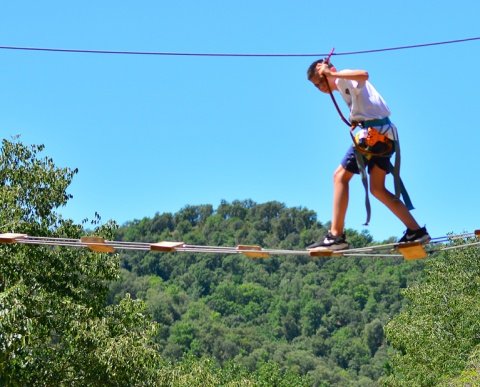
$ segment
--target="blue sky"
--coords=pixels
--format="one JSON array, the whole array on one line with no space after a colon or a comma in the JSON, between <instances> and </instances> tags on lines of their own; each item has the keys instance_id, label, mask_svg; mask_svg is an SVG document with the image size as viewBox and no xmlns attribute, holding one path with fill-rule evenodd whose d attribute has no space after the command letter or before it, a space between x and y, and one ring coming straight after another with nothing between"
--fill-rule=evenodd
<instances>
[{"instance_id":1,"label":"blue sky","mask_svg":"<svg viewBox=\"0 0 480 387\"><path fill-rule=\"evenodd\" d=\"M25 144L45 144L45 153L59 165L80 169L69 191L74 197L60 213L78 222L99 212L103 221L112 219L120 223L165 212L175 212L187 205L211 204L216 208L222 199L229 201L251 199L259 203L272 200L315 210L323 223L331 218L332 174L350 143L347 127L341 122L328 96L322 94L306 81L305 70L315 57L202 57L86 54L0 50L0 129L4 139L19 134ZM0 18L0 46L36 47L123 51L274 54L328 53L334 46L337 53L446 41L480 36L477 26L480 4L477 0L460 0L453 3L427 0L343 2L267 0L225 1L117 1L80 2L19 0L2 3ZM480 40L471 42L368 54L335 56L331 59L338 68L361 68L369 70L371 81L386 99L400 134L402 149L402 175L416 208L413 214L435 236L480 228L478 161L480 130L477 120L479 99L476 75L480 53ZM403 234L404 226L375 200L369 232L378 240ZM360 178L352 181L347 227L362 231L365 212Z\"/></svg>"}]
</instances>

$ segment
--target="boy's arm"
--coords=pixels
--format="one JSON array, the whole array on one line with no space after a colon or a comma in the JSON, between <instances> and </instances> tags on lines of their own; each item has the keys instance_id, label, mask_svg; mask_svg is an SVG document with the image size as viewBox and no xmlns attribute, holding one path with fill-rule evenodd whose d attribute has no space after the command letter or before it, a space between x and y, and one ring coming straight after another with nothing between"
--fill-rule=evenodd
<instances>
[{"instance_id":1,"label":"boy's arm","mask_svg":"<svg viewBox=\"0 0 480 387\"><path fill-rule=\"evenodd\" d=\"M368 80L369 76L368 72L365 70L345 70L337 71L333 66L332 70L325 65L322 65L319 70L320 75L323 75L327 77L331 77L341 79L351 80L358 81L364 81Z\"/></svg>"},{"instance_id":2,"label":"boy's arm","mask_svg":"<svg viewBox=\"0 0 480 387\"><path fill-rule=\"evenodd\" d=\"M337 78L350 80L359 81L364 81L368 80L369 76L368 72L365 70L342 70L338 72L331 72L331 76Z\"/></svg>"}]
</instances>

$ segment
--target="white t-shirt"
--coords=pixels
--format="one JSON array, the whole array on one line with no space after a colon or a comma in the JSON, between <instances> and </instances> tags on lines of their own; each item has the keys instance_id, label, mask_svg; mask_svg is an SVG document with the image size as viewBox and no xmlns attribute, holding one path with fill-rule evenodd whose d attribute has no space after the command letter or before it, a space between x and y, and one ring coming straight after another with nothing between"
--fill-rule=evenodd
<instances>
[{"instance_id":1,"label":"white t-shirt","mask_svg":"<svg viewBox=\"0 0 480 387\"><path fill-rule=\"evenodd\" d=\"M350 120L358 122L388 117L391 113L386 103L382 97L368 80L361 82L337 78L335 81L338 90L350 109Z\"/></svg>"}]
</instances>

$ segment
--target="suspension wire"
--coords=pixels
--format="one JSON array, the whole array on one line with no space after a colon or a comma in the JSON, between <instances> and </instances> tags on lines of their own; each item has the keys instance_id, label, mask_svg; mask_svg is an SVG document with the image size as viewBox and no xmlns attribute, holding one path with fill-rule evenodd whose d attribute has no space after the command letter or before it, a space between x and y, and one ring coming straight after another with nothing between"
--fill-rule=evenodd
<instances>
[{"instance_id":1,"label":"suspension wire","mask_svg":"<svg viewBox=\"0 0 480 387\"><path fill-rule=\"evenodd\" d=\"M383 52L388 51L408 49L417 48L421 48L430 46L450 44L460 43L477 40L480 40L480 37L474 37L470 38L460 39L454 40L437 42L420 44L401 46L388 48L376 49L365 50L359 51L353 51L333 54L336 55L352 55L372 53Z\"/></svg>"},{"instance_id":2,"label":"suspension wire","mask_svg":"<svg viewBox=\"0 0 480 387\"><path fill-rule=\"evenodd\" d=\"M5 46L0 46L0 50L34 51L64 53L98 54L111 55L138 55L161 56L184 56L207 57L321 57L329 54L324 53L274 53L270 54L266 53L209 53L168 52L146 51L124 51L102 50L79 49L57 48L35 47ZM478 40L480 40L480 37L473 37L469 38L459 39L454 40L426 43L392 47L356 51L352 51L333 53L334 56L339 56L365 54L399 50L418 48L441 45L461 43Z\"/></svg>"}]
</instances>

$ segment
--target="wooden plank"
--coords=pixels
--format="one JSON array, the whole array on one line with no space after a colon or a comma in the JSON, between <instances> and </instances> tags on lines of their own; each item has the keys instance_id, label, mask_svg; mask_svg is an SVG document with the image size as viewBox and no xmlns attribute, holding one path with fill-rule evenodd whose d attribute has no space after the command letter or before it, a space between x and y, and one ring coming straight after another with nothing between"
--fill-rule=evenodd
<instances>
[{"instance_id":1,"label":"wooden plank","mask_svg":"<svg viewBox=\"0 0 480 387\"><path fill-rule=\"evenodd\" d=\"M161 242L150 244L150 250L154 251L165 252L172 252L176 251L176 248L184 246L184 242L166 241L161 241Z\"/></svg>"},{"instance_id":2,"label":"wooden plank","mask_svg":"<svg viewBox=\"0 0 480 387\"><path fill-rule=\"evenodd\" d=\"M309 256L316 257L324 257L337 256L341 256L341 253L337 253L334 251L333 250L319 249L318 250L314 248L315 249L309 249Z\"/></svg>"},{"instance_id":3,"label":"wooden plank","mask_svg":"<svg viewBox=\"0 0 480 387\"><path fill-rule=\"evenodd\" d=\"M114 247L107 244L105 242L104 238L92 236L81 237L81 242L85 244L89 249L95 252L104 253L112 253L115 251Z\"/></svg>"},{"instance_id":4,"label":"wooden plank","mask_svg":"<svg viewBox=\"0 0 480 387\"><path fill-rule=\"evenodd\" d=\"M411 243L402 243L397 245L398 250L403 256L406 260L423 259L427 257L428 255L423 244L419 242L413 242Z\"/></svg>"},{"instance_id":5,"label":"wooden plank","mask_svg":"<svg viewBox=\"0 0 480 387\"><path fill-rule=\"evenodd\" d=\"M0 234L0 243L6 243L10 244L12 243L16 243L18 239L22 239L27 237L28 236L27 234L11 233L2 233L4 234Z\"/></svg>"},{"instance_id":6,"label":"wooden plank","mask_svg":"<svg viewBox=\"0 0 480 387\"><path fill-rule=\"evenodd\" d=\"M241 251L245 256L256 259L257 258L269 258L270 254L267 252L262 251L262 247L255 245L239 245L236 247L237 251Z\"/></svg>"}]
</instances>

